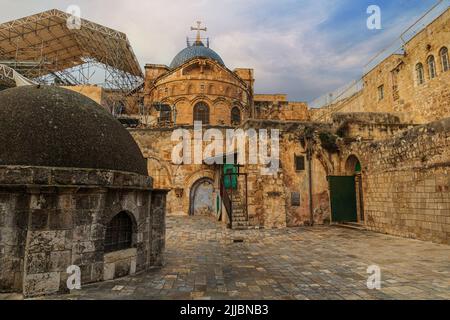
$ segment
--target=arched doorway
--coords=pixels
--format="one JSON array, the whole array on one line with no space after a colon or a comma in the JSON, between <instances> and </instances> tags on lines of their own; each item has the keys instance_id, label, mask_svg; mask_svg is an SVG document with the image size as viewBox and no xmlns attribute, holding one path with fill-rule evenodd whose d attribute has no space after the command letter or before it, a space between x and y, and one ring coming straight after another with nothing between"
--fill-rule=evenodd
<instances>
[{"instance_id":1,"label":"arched doorway","mask_svg":"<svg viewBox=\"0 0 450 320\"><path fill-rule=\"evenodd\" d=\"M190 196L189 200L190 202L189 211L189 215L193 216L196 215L213 215L215 211L214 208L214 201L213 197L214 191L214 183L212 179L205 177L196 181L192 186L190 190Z\"/></svg>"},{"instance_id":2,"label":"arched doorway","mask_svg":"<svg viewBox=\"0 0 450 320\"><path fill-rule=\"evenodd\" d=\"M363 194L362 177L362 170L361 163L358 158L354 155L350 155L346 161L345 168L347 176L354 176L355 182L356 205L357 211L358 222L363 222L364 220Z\"/></svg>"}]
</instances>

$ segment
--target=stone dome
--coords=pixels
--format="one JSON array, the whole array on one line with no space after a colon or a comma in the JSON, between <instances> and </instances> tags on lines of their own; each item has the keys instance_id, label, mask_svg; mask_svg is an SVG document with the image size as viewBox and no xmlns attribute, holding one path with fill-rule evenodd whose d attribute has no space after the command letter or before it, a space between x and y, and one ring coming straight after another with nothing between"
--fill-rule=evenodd
<instances>
[{"instance_id":1,"label":"stone dome","mask_svg":"<svg viewBox=\"0 0 450 320\"><path fill-rule=\"evenodd\" d=\"M92 100L80 94L64 88L45 86L23 86L5 90L0 92L0 165L10 165L100 169L123 171L147 175L146 162L142 155L138 146L126 129L104 108Z\"/></svg>"},{"instance_id":2,"label":"stone dome","mask_svg":"<svg viewBox=\"0 0 450 320\"><path fill-rule=\"evenodd\" d=\"M202 58L208 58L212 59L216 61L223 66L225 65L222 59L216 52L209 48L204 46L203 43L200 42L186 48L179 52L172 61L170 65L170 68L174 69L178 67L188 61L192 59L201 57Z\"/></svg>"}]
</instances>

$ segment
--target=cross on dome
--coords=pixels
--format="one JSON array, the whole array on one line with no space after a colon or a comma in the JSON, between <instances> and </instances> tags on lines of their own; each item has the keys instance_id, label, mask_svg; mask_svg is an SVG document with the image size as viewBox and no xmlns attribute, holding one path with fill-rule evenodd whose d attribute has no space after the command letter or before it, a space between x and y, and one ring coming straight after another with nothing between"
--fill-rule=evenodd
<instances>
[{"instance_id":1,"label":"cross on dome","mask_svg":"<svg viewBox=\"0 0 450 320\"><path fill-rule=\"evenodd\" d=\"M201 21L197 21L197 27L191 27L191 31L192 31L196 30L197 32L196 40L196 44L200 44L201 42L201 36L200 31L207 31L207 27L201 28Z\"/></svg>"}]
</instances>

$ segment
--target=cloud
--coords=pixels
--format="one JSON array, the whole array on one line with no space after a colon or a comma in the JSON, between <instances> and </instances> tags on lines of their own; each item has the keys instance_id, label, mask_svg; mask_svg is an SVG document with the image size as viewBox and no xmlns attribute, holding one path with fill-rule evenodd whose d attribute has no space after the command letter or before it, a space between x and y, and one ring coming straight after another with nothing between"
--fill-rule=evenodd
<instances>
[{"instance_id":1,"label":"cloud","mask_svg":"<svg viewBox=\"0 0 450 320\"><path fill-rule=\"evenodd\" d=\"M406 4L401 0L397 0L398 6L393 5L394 1L390 1L389 14L393 16L389 24L389 28L376 33L369 33L365 27L365 4L347 0L336 1L322 0L182 0L123 1L119 0L75 1L36 1L28 0L20 1L0 0L4 8L13 8L7 12L2 10L0 17L2 21L10 20L41 11L53 8L64 10L71 4L76 4L81 7L83 18L117 29L126 33L141 64L152 63L169 64L176 53L185 47L185 39L187 35L194 36L189 29L199 19L207 25L212 49L219 53L229 68L242 67L255 68L256 92L261 93L287 92L290 99L308 101L321 94L341 86L359 76L364 65L373 54L400 33L406 22L418 13L412 9L404 10L397 16L392 15L393 11L419 0L412 0Z\"/></svg>"}]
</instances>

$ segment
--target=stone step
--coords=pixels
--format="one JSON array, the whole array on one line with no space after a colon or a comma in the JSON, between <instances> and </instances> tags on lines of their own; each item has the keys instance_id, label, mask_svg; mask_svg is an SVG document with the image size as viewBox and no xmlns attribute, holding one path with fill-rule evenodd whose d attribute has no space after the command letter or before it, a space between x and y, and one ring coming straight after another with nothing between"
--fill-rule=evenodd
<instances>
[{"instance_id":1,"label":"stone step","mask_svg":"<svg viewBox=\"0 0 450 320\"><path fill-rule=\"evenodd\" d=\"M367 229L363 224L352 222L344 222L340 223L333 223L333 225L338 227L350 229L364 231L368 230Z\"/></svg>"},{"instance_id":2,"label":"stone step","mask_svg":"<svg viewBox=\"0 0 450 320\"><path fill-rule=\"evenodd\" d=\"M249 227L245 226L235 226L231 228L234 230L249 230Z\"/></svg>"},{"instance_id":3,"label":"stone step","mask_svg":"<svg viewBox=\"0 0 450 320\"><path fill-rule=\"evenodd\" d=\"M248 224L240 224L242 223L237 224L233 223L232 225L232 229L241 230L249 229L248 228Z\"/></svg>"}]
</instances>

